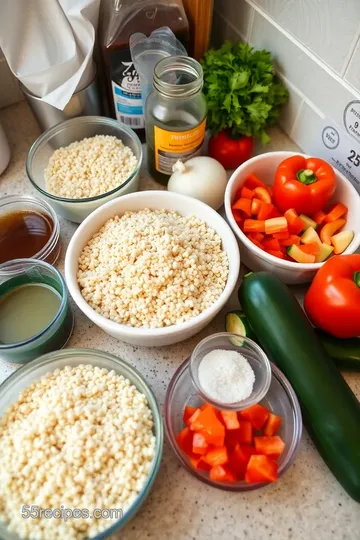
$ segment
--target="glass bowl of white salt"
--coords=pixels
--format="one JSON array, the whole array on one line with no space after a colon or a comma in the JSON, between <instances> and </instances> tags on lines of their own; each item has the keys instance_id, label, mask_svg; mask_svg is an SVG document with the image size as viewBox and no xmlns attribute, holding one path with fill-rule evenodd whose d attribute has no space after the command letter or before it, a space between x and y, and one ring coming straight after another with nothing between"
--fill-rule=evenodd
<instances>
[{"instance_id":1,"label":"glass bowl of white salt","mask_svg":"<svg viewBox=\"0 0 360 540\"><path fill-rule=\"evenodd\" d=\"M205 401L218 408L240 411L260 402L268 392L271 381L271 365L265 353L255 342L248 338L239 336L231 333L224 332L212 335L202 340L195 348L190 358L190 374L194 385L198 393Z\"/></svg>"}]
</instances>

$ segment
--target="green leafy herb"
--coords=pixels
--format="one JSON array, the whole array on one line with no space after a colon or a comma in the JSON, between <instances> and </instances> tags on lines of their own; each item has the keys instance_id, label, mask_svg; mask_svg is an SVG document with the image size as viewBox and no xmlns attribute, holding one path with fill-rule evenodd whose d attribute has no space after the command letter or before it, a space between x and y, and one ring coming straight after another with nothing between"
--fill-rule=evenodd
<instances>
[{"instance_id":1,"label":"green leafy herb","mask_svg":"<svg viewBox=\"0 0 360 540\"><path fill-rule=\"evenodd\" d=\"M210 49L205 55L202 61L204 76L204 92L207 99L208 109L207 126L214 135L223 130L230 128L233 137L239 137L243 135L257 137L263 142L267 142L269 138L264 128L275 124L279 116L281 106L288 100L288 91L275 74L270 51L262 50L255 50L245 43L232 44L226 41L219 50Z\"/></svg>"}]
</instances>

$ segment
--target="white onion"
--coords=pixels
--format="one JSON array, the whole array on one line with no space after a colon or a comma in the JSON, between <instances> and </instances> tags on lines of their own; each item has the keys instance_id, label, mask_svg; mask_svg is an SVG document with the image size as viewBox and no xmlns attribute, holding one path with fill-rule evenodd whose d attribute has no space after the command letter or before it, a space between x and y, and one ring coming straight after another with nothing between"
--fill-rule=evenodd
<instances>
[{"instance_id":1,"label":"white onion","mask_svg":"<svg viewBox=\"0 0 360 540\"><path fill-rule=\"evenodd\" d=\"M173 167L173 173L169 179L168 188L169 191L180 193L197 199L207 204L216 210L222 206L224 199L224 195L228 179L227 174L224 168L219 162L212 158L203 156L205 157L194 157L184 163L180 160L175 163Z\"/></svg>"}]
</instances>

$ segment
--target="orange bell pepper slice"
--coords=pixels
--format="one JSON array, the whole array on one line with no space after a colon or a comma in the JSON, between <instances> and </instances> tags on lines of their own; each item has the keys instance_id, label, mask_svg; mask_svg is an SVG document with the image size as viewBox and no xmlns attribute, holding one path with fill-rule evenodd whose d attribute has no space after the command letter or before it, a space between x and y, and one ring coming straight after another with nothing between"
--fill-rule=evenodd
<instances>
[{"instance_id":1,"label":"orange bell pepper slice","mask_svg":"<svg viewBox=\"0 0 360 540\"><path fill-rule=\"evenodd\" d=\"M273 187L273 199L277 207L280 211L284 212L291 208L295 209L298 214L302 214L309 215L322 210L335 192L336 184L335 172L330 164L319 158L307 157L296 155L283 160L278 167L276 171Z\"/></svg>"},{"instance_id":2,"label":"orange bell pepper slice","mask_svg":"<svg viewBox=\"0 0 360 540\"><path fill-rule=\"evenodd\" d=\"M235 430L239 428L240 426L236 411L226 410L221 410L221 415L224 423L227 430Z\"/></svg>"},{"instance_id":3,"label":"orange bell pepper slice","mask_svg":"<svg viewBox=\"0 0 360 540\"><path fill-rule=\"evenodd\" d=\"M265 184L257 175L253 174L249 174L245 180L244 185L245 186L250 189L253 190L257 187L265 187Z\"/></svg>"},{"instance_id":4,"label":"orange bell pepper slice","mask_svg":"<svg viewBox=\"0 0 360 540\"><path fill-rule=\"evenodd\" d=\"M244 232L257 232L264 233L265 231L265 221L260 220L246 219L244 221L243 228Z\"/></svg>"},{"instance_id":5,"label":"orange bell pepper slice","mask_svg":"<svg viewBox=\"0 0 360 540\"><path fill-rule=\"evenodd\" d=\"M334 221L329 223L328 223L322 227L321 231L320 232L320 238L322 242L331 245L331 237L338 231L346 224L346 220L344 219L338 219Z\"/></svg>"},{"instance_id":6,"label":"orange bell pepper slice","mask_svg":"<svg viewBox=\"0 0 360 540\"><path fill-rule=\"evenodd\" d=\"M219 482L227 482L232 483L236 482L236 477L227 466L219 465L212 468L209 473L209 477L212 481Z\"/></svg>"},{"instance_id":7,"label":"orange bell pepper slice","mask_svg":"<svg viewBox=\"0 0 360 540\"><path fill-rule=\"evenodd\" d=\"M207 452L203 457L203 461L208 464L214 467L218 465L222 465L228 462L229 458L227 448L224 446L221 447L212 449L207 451Z\"/></svg>"},{"instance_id":8,"label":"orange bell pepper slice","mask_svg":"<svg viewBox=\"0 0 360 540\"><path fill-rule=\"evenodd\" d=\"M245 477L245 481L248 483L261 482L272 482L277 480L278 476L278 467L276 462L267 456L263 455L252 455L247 466Z\"/></svg>"},{"instance_id":9,"label":"orange bell pepper slice","mask_svg":"<svg viewBox=\"0 0 360 540\"><path fill-rule=\"evenodd\" d=\"M283 452L285 448L285 444L279 436L275 435L276 436L268 436L254 437L254 442L257 453L263 455L268 455L274 459L278 459Z\"/></svg>"},{"instance_id":10,"label":"orange bell pepper slice","mask_svg":"<svg viewBox=\"0 0 360 540\"><path fill-rule=\"evenodd\" d=\"M256 404L246 409L239 412L240 417L243 419L249 420L254 428L259 431L264 425L270 413L267 409L259 404Z\"/></svg>"},{"instance_id":11,"label":"orange bell pepper slice","mask_svg":"<svg viewBox=\"0 0 360 540\"><path fill-rule=\"evenodd\" d=\"M263 432L264 436L274 436L278 431L282 422L282 418L281 417L274 414L275 413L270 413L265 425L264 430Z\"/></svg>"},{"instance_id":12,"label":"orange bell pepper slice","mask_svg":"<svg viewBox=\"0 0 360 540\"><path fill-rule=\"evenodd\" d=\"M344 205L341 203L337 203L332 209L329 213L325 215L324 221L325 223L329 223L333 222L346 215L348 211L348 208Z\"/></svg>"},{"instance_id":13,"label":"orange bell pepper slice","mask_svg":"<svg viewBox=\"0 0 360 540\"><path fill-rule=\"evenodd\" d=\"M208 450L208 444L204 436L200 433L194 433L193 437L192 446L192 452L195 454L206 454Z\"/></svg>"},{"instance_id":14,"label":"orange bell pepper slice","mask_svg":"<svg viewBox=\"0 0 360 540\"><path fill-rule=\"evenodd\" d=\"M191 418L190 430L203 434L208 444L221 447L224 443L225 435L225 428L218 418L213 407L207 404L200 410L200 412L194 420Z\"/></svg>"},{"instance_id":15,"label":"orange bell pepper slice","mask_svg":"<svg viewBox=\"0 0 360 540\"><path fill-rule=\"evenodd\" d=\"M241 191L241 198L252 199L255 195L254 191L252 190L251 190L245 186L244 186Z\"/></svg>"},{"instance_id":16,"label":"orange bell pepper slice","mask_svg":"<svg viewBox=\"0 0 360 540\"><path fill-rule=\"evenodd\" d=\"M240 198L233 204L232 209L233 210L239 210L243 212L246 216L250 217L251 215L251 200L249 199L244 198Z\"/></svg>"}]
</instances>

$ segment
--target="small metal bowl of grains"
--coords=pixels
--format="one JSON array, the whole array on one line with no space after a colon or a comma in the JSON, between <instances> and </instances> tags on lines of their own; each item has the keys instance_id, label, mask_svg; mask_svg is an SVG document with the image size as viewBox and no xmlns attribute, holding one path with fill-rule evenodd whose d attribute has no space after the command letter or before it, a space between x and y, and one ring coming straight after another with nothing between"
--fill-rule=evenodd
<instances>
[{"instance_id":1,"label":"small metal bowl of grains","mask_svg":"<svg viewBox=\"0 0 360 540\"><path fill-rule=\"evenodd\" d=\"M31 184L48 203L53 207L57 214L73 222L80 223L93 211L103 204L119 196L134 192L139 189L139 174L143 156L141 143L135 132L130 128L113 119L97 116L85 116L67 120L45 131L34 143L29 150L26 161L26 171Z\"/></svg>"},{"instance_id":2,"label":"small metal bowl of grains","mask_svg":"<svg viewBox=\"0 0 360 540\"><path fill-rule=\"evenodd\" d=\"M0 537L4 540L42 539L61 540L70 539L85 540L98 540L106 538L125 526L136 514L148 496L159 470L163 446L163 421L154 395L142 376L124 360L100 350L88 349L68 349L43 355L14 372L0 387Z\"/></svg>"},{"instance_id":3,"label":"small metal bowl of grains","mask_svg":"<svg viewBox=\"0 0 360 540\"><path fill-rule=\"evenodd\" d=\"M175 193L151 190L130 194L109 202L91 214L74 233L67 250L65 262L65 275L70 294L81 311L100 328L117 339L139 346L160 346L174 344L195 335L209 323L225 305L236 285L239 273L240 261L239 249L234 234L221 216L209 206L196 199Z\"/></svg>"}]
</instances>

